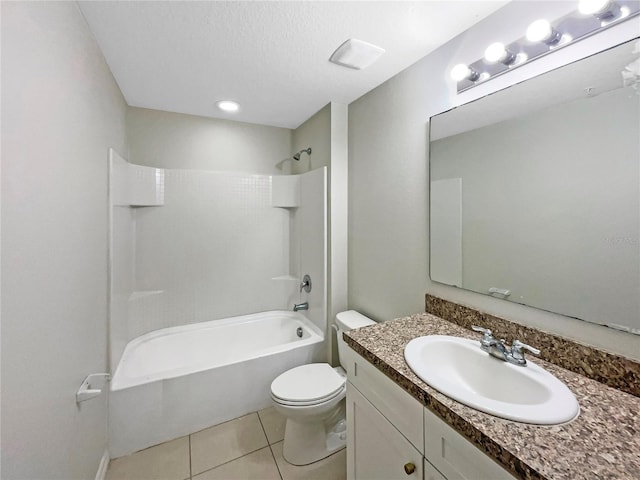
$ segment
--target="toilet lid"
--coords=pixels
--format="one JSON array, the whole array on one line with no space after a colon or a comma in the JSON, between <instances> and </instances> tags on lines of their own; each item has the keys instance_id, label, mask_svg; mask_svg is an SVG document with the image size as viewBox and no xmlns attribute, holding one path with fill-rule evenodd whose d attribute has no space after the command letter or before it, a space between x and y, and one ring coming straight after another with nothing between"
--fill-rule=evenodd
<instances>
[{"instance_id":1,"label":"toilet lid","mask_svg":"<svg viewBox=\"0 0 640 480\"><path fill-rule=\"evenodd\" d=\"M318 363L300 366L287 371L276 378L271 385L271 391L273 396L283 400L288 403L295 402L305 403L322 401L324 399L335 396L344 386L345 382L345 378L340 375L327 363Z\"/></svg>"}]
</instances>

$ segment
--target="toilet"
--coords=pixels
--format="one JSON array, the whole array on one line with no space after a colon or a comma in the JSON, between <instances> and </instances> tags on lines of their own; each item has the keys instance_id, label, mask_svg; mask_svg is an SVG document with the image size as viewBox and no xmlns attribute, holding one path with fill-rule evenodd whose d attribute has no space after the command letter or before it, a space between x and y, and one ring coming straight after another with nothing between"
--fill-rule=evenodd
<instances>
[{"instance_id":1,"label":"toilet","mask_svg":"<svg viewBox=\"0 0 640 480\"><path fill-rule=\"evenodd\" d=\"M314 363L293 368L279 375L271 384L271 396L276 410L286 417L286 422L283 449L283 455L286 461L294 465L306 465L320 460L345 447L346 443L345 401L346 393L346 373L342 366L333 368L327 363ZM345 363L344 349L348 348L342 338L342 332L377 323L352 309L336 315L338 350L341 366Z\"/></svg>"}]
</instances>

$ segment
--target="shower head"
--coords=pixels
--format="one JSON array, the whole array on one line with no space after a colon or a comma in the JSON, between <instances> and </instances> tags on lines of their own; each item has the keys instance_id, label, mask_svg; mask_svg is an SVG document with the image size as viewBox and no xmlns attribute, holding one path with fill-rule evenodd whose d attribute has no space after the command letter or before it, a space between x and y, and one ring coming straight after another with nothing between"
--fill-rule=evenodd
<instances>
[{"instance_id":1,"label":"shower head","mask_svg":"<svg viewBox=\"0 0 640 480\"><path fill-rule=\"evenodd\" d=\"M306 153L309 155L311 155L312 151L311 147L309 147L307 148L302 150L293 155L292 158L297 161L300 161L300 157L302 153Z\"/></svg>"}]
</instances>

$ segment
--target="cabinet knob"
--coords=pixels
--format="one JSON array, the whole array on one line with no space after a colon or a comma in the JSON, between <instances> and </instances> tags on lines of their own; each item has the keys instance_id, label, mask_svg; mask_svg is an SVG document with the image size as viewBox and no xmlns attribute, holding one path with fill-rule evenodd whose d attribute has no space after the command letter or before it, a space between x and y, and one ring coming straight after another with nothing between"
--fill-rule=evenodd
<instances>
[{"instance_id":1,"label":"cabinet knob","mask_svg":"<svg viewBox=\"0 0 640 480\"><path fill-rule=\"evenodd\" d=\"M416 467L414 463L409 462L404 465L404 470L407 475L410 475L414 473L416 469Z\"/></svg>"}]
</instances>

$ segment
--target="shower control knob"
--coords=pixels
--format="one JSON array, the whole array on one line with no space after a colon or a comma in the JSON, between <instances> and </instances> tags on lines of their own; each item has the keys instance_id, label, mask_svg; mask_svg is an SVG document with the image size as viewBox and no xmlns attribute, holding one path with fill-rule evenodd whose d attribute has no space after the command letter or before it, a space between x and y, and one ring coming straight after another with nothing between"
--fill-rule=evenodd
<instances>
[{"instance_id":1,"label":"shower control knob","mask_svg":"<svg viewBox=\"0 0 640 480\"><path fill-rule=\"evenodd\" d=\"M312 288L311 279L309 275L305 274L302 281L300 285L300 292L304 291L308 293L310 292Z\"/></svg>"}]
</instances>

